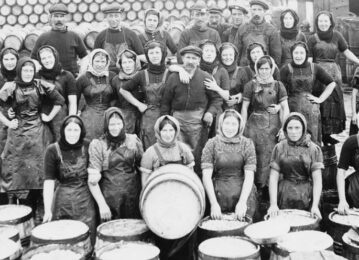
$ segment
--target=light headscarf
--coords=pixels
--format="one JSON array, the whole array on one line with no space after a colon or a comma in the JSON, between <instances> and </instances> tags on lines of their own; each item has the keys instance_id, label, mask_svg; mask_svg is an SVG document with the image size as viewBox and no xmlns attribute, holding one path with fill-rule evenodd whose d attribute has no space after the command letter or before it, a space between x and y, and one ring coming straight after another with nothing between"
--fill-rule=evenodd
<instances>
[{"instance_id":1,"label":"light headscarf","mask_svg":"<svg viewBox=\"0 0 359 260\"><path fill-rule=\"evenodd\" d=\"M118 59L116 65L117 68L119 68L119 78L122 80L131 79L135 76L140 69L141 71L141 63L137 55L134 51L128 49L124 49L118 56ZM126 53L130 53L133 58L131 59L133 59L135 63L135 67L134 71L130 74L127 74L123 71L121 63L122 63L123 55Z\"/></svg>"},{"instance_id":2,"label":"light headscarf","mask_svg":"<svg viewBox=\"0 0 359 260\"><path fill-rule=\"evenodd\" d=\"M179 123L177 119L173 117L168 115L164 115L157 119L157 120L154 127L156 139L157 139L157 143L162 147L167 148L174 147L176 144L177 143L180 132L180 127ZM160 129L160 125L164 119L167 119L171 121L175 124L176 128L175 131L176 131L175 135L173 139L170 143L164 142L161 137Z\"/></svg>"},{"instance_id":3,"label":"light headscarf","mask_svg":"<svg viewBox=\"0 0 359 260\"><path fill-rule=\"evenodd\" d=\"M223 142L230 143L238 143L242 140L241 139L244 129L245 125L243 120L241 116L236 110L232 109L227 109L221 114L219 118L219 122L217 132L219 136L219 137ZM223 123L225 118L229 116L228 113L231 116L235 117L239 122L239 127L236 135L230 138L226 137L223 132Z\"/></svg>"},{"instance_id":4,"label":"light headscarf","mask_svg":"<svg viewBox=\"0 0 359 260\"><path fill-rule=\"evenodd\" d=\"M93 75L98 77L102 77L104 76L108 77L109 75L110 57L110 56L105 50L97 48L92 51L89 56L89 62L87 70L89 72ZM107 58L107 63L105 68L100 72L96 71L93 67L93 61L94 57L99 53L100 53L104 54Z\"/></svg>"}]
</instances>

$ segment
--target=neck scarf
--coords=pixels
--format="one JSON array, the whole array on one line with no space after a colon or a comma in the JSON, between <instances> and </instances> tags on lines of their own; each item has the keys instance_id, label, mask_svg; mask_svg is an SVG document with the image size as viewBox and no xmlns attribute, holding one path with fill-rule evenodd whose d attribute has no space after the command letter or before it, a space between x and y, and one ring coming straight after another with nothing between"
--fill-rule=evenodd
<instances>
[{"instance_id":1,"label":"neck scarf","mask_svg":"<svg viewBox=\"0 0 359 260\"><path fill-rule=\"evenodd\" d=\"M331 13L326 11L322 11L318 13L315 20L315 25L317 34L320 40L327 41L325 42L329 42L331 41L333 37L333 33L335 25L335 23L333 17ZM318 19L320 15L321 15L324 14L328 16L330 20L331 24L331 25L327 31L321 31L318 26Z\"/></svg>"},{"instance_id":2,"label":"neck scarf","mask_svg":"<svg viewBox=\"0 0 359 260\"><path fill-rule=\"evenodd\" d=\"M59 56L57 50L51 46L47 45L43 46L38 50L37 56L40 63L42 67L39 71L39 75L49 80L55 80L58 75L62 72L62 67L59 61ZM41 51L45 49L47 49L51 51L55 58L55 62L53 68L49 69L45 68L46 67L42 64L40 56Z\"/></svg>"},{"instance_id":3,"label":"neck scarf","mask_svg":"<svg viewBox=\"0 0 359 260\"><path fill-rule=\"evenodd\" d=\"M292 39L296 38L296 35L297 37L299 31L297 26L299 22L299 18L297 14L294 10L288 9L282 12L280 17L281 25L280 33L283 38L291 40ZM288 13L290 13L294 19L294 23L292 28L285 28L283 20L284 20L284 16Z\"/></svg>"},{"instance_id":4,"label":"neck scarf","mask_svg":"<svg viewBox=\"0 0 359 260\"><path fill-rule=\"evenodd\" d=\"M5 81L14 81L14 80L16 76L16 65L15 68L12 70L7 70L3 63L3 59L5 55L10 53L14 55L16 57L17 61L19 60L19 56L17 51L14 49L9 47L4 49L3 49L0 54L0 62L1 72L2 76L7 80Z\"/></svg>"},{"instance_id":5,"label":"neck scarf","mask_svg":"<svg viewBox=\"0 0 359 260\"><path fill-rule=\"evenodd\" d=\"M84 142L84 139L86 135L86 131L85 127L81 118L75 115L72 115L68 116L64 119L60 129L60 138L58 142L60 149L65 151L73 149L78 149L82 147ZM71 122L73 122L79 125L81 129L81 132L80 137L77 143L75 144L70 144L66 141L65 132L65 127Z\"/></svg>"},{"instance_id":6,"label":"neck scarf","mask_svg":"<svg viewBox=\"0 0 359 260\"><path fill-rule=\"evenodd\" d=\"M178 120L171 116L167 115L163 116L161 116L156 122L154 127L156 139L157 139L157 142L161 147L166 148L170 148L175 146L178 140L179 135L180 131L180 126ZM177 128L176 131L175 135L173 139L170 143L165 142L161 137L160 129L160 125L164 119L167 119L173 122Z\"/></svg>"},{"instance_id":7,"label":"neck scarf","mask_svg":"<svg viewBox=\"0 0 359 260\"><path fill-rule=\"evenodd\" d=\"M217 132L220 139L222 141L226 143L238 143L242 140L241 139L244 129L245 126L241 116L236 110L232 109L227 109L221 114L219 118L219 122ZM230 138L226 137L224 133L223 132L223 122L224 120L227 116L227 114L230 114L237 118L239 122L239 127L238 131L236 135Z\"/></svg>"},{"instance_id":8,"label":"neck scarf","mask_svg":"<svg viewBox=\"0 0 359 260\"><path fill-rule=\"evenodd\" d=\"M90 53L89 58L89 62L87 70L90 73L94 76L100 77L104 77L102 76L108 77L109 75L110 56L109 55L105 50L101 49L95 49ZM94 69L93 66L93 60L97 53L102 53L107 56L107 62L106 66L103 70L99 72Z\"/></svg>"},{"instance_id":9,"label":"neck scarf","mask_svg":"<svg viewBox=\"0 0 359 260\"><path fill-rule=\"evenodd\" d=\"M147 42L144 48L146 58L148 62L148 71L153 74L162 74L166 70L166 66L165 61L167 54L167 50L165 45L161 42L157 41L153 40L155 41L151 41ZM159 65L152 64L148 56L148 53L150 49L156 48L157 47L161 48L162 56L160 63Z\"/></svg>"}]
</instances>

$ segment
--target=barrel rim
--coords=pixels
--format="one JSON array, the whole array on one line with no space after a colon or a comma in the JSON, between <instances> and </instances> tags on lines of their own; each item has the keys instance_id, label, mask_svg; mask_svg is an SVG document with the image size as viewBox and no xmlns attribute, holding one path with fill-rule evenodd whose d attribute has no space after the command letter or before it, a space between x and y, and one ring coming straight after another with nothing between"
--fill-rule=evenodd
<instances>
[{"instance_id":1,"label":"barrel rim","mask_svg":"<svg viewBox=\"0 0 359 260\"><path fill-rule=\"evenodd\" d=\"M134 220L142 220L144 225L146 228L146 230L145 230L141 233L130 235L125 236L113 235L108 235L101 233L101 229L105 226L109 225L109 224L118 222L125 219L116 219L118 220L114 220L106 222L98 226L96 230L97 232L97 236L99 239L106 240L126 240L126 238L134 238L141 237L147 233L151 232L150 231L150 230L146 223L143 219L133 219ZM131 220L131 219L127 219L127 220Z\"/></svg>"},{"instance_id":2,"label":"barrel rim","mask_svg":"<svg viewBox=\"0 0 359 260\"><path fill-rule=\"evenodd\" d=\"M10 237L7 237L15 242L21 241L20 240L20 236L19 232L17 228L11 225L6 225L0 224L0 229L5 227L6 228L10 228L14 230L15 231L17 232L12 236Z\"/></svg>"},{"instance_id":3,"label":"barrel rim","mask_svg":"<svg viewBox=\"0 0 359 260\"><path fill-rule=\"evenodd\" d=\"M248 216L246 214L245 219L245 220L249 220L244 223L248 223L247 224L239 228L232 229L228 230L212 230L206 229L202 227L201 226L202 223L208 220L211 220L211 217L209 216L205 216L207 217L202 218L198 225L198 228L205 231L216 232L217 232L234 231L243 229L247 226L252 223L252 219ZM244 222L244 221L238 221L240 222ZM230 221L232 220L227 220ZM233 221L235 221L234 219Z\"/></svg>"},{"instance_id":4,"label":"barrel rim","mask_svg":"<svg viewBox=\"0 0 359 260\"><path fill-rule=\"evenodd\" d=\"M32 235L31 233L31 238L30 238L33 243L40 244L55 244L53 243L60 244L77 243L83 241L89 237L89 231L88 231L85 233L72 238L66 239L51 239L53 240L47 239L38 238Z\"/></svg>"},{"instance_id":5,"label":"barrel rim","mask_svg":"<svg viewBox=\"0 0 359 260\"><path fill-rule=\"evenodd\" d=\"M4 221L0 220L0 224L4 224L5 225L9 224L13 225L17 225L17 224L25 222L31 219L32 219L32 209L30 207L23 205L2 205L0 208L1 210L1 207L5 207L3 208L10 206L22 207L26 207L30 209L30 212L27 214L19 218Z\"/></svg>"},{"instance_id":6,"label":"barrel rim","mask_svg":"<svg viewBox=\"0 0 359 260\"><path fill-rule=\"evenodd\" d=\"M335 211L331 212L328 216L328 220L329 219L331 223L333 223L337 225L348 227L350 228L352 225L348 224L345 224L339 223L333 220L333 215L339 214L340 215L337 211ZM359 219L359 216L358 217Z\"/></svg>"},{"instance_id":7,"label":"barrel rim","mask_svg":"<svg viewBox=\"0 0 359 260\"><path fill-rule=\"evenodd\" d=\"M316 216L313 217L311 213L307 211L303 210L293 209L282 209L278 211L284 213L288 212L299 213L296 215L304 216L308 216L308 218L312 218L313 219L313 223L308 224L304 225L295 225L295 222L294 225L290 224L291 230L303 229L307 228L316 227L319 225L320 219ZM267 214L264 216L264 220L273 219L277 218L275 217L272 218L269 214L268 214Z\"/></svg>"},{"instance_id":8,"label":"barrel rim","mask_svg":"<svg viewBox=\"0 0 359 260\"><path fill-rule=\"evenodd\" d=\"M57 243L53 243L49 244L42 244L30 247L23 251L22 258L24 260L29 260L32 258L24 258L33 251L37 250L40 248L50 248L59 249L59 246L61 250L62 248L60 247L70 247L65 249L67 249L72 251L76 253L81 255L81 258L78 260L85 260L85 252L79 247L75 245L66 244L68 245ZM30 255L31 257L34 255Z\"/></svg>"}]
</instances>

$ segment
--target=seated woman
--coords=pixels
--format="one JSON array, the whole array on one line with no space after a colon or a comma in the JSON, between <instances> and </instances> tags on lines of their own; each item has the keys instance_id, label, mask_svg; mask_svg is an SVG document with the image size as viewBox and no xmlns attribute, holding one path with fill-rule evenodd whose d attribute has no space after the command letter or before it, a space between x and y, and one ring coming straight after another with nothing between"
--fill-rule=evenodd
<instances>
[{"instance_id":1,"label":"seated woman","mask_svg":"<svg viewBox=\"0 0 359 260\"><path fill-rule=\"evenodd\" d=\"M219 117L218 133L215 137L209 140L205 146L203 151L202 158L203 183L210 202L211 210L211 217L219 220L222 216L222 212L234 212L239 220L246 216L252 218L256 208L256 188L254 185L254 173L256 169L256 156L253 141L243 136L244 123L239 113L232 109L228 109Z\"/></svg>"},{"instance_id":2,"label":"seated woman","mask_svg":"<svg viewBox=\"0 0 359 260\"><path fill-rule=\"evenodd\" d=\"M272 153L270 177L269 182L270 207L267 214L276 214L279 209L296 209L307 210L321 219L321 214L319 210L319 204L322 187L322 175L321 170L324 169L322 152L319 146L312 141L307 133L307 123L305 118L301 113L294 112L289 114L283 125L284 134L286 138L276 145ZM283 179L279 181L279 174L283 174Z\"/></svg>"}]
</instances>

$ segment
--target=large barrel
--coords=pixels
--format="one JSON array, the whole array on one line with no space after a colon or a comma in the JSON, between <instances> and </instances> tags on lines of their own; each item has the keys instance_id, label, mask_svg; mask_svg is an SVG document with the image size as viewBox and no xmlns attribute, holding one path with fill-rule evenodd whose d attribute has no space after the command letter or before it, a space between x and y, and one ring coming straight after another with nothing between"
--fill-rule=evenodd
<instances>
[{"instance_id":1,"label":"large barrel","mask_svg":"<svg viewBox=\"0 0 359 260\"><path fill-rule=\"evenodd\" d=\"M336 189L337 164L338 161L336 153L335 145L330 145L332 146L325 146L321 147L323 155L323 161L325 168L322 173L323 190Z\"/></svg>"},{"instance_id":2,"label":"large barrel","mask_svg":"<svg viewBox=\"0 0 359 260\"><path fill-rule=\"evenodd\" d=\"M182 32L183 32L185 28L185 24L179 21L175 21L177 22L173 22L170 26L169 33L171 36L175 44L178 44L179 42L180 36Z\"/></svg>"},{"instance_id":3,"label":"large barrel","mask_svg":"<svg viewBox=\"0 0 359 260\"><path fill-rule=\"evenodd\" d=\"M359 258L359 234L354 229L350 229L349 231L344 234L342 238L343 242L343 257L350 260L358 260Z\"/></svg>"},{"instance_id":4,"label":"large barrel","mask_svg":"<svg viewBox=\"0 0 359 260\"><path fill-rule=\"evenodd\" d=\"M206 240L199 245L198 252L198 260L257 260L261 259L260 256L260 250L259 246L248 240L242 237L237 237L219 237L213 238Z\"/></svg>"},{"instance_id":5,"label":"large barrel","mask_svg":"<svg viewBox=\"0 0 359 260\"><path fill-rule=\"evenodd\" d=\"M29 51L31 52L34 47L36 42L38 38L43 32L44 31L38 30L30 30L25 37L24 42L24 48Z\"/></svg>"},{"instance_id":6,"label":"large barrel","mask_svg":"<svg viewBox=\"0 0 359 260\"><path fill-rule=\"evenodd\" d=\"M20 260L21 258L21 248L18 244L13 241L9 239L4 238L0 238L0 260Z\"/></svg>"},{"instance_id":7,"label":"large barrel","mask_svg":"<svg viewBox=\"0 0 359 260\"><path fill-rule=\"evenodd\" d=\"M30 207L22 205L4 205L0 207L0 224L5 225L11 225L16 227L19 233L20 238L22 246L26 246L29 244L29 240L31 233L31 231L34 227L34 221L32 215L32 210Z\"/></svg>"},{"instance_id":8,"label":"large barrel","mask_svg":"<svg viewBox=\"0 0 359 260\"><path fill-rule=\"evenodd\" d=\"M20 235L19 237L19 232L16 228L16 227L8 225L0 225L0 238L6 238L11 240L18 244L21 248Z\"/></svg>"},{"instance_id":9,"label":"large barrel","mask_svg":"<svg viewBox=\"0 0 359 260\"><path fill-rule=\"evenodd\" d=\"M161 237L167 239L177 239L185 236L195 229L202 218L205 210L205 196L204 189L200 180L196 174L192 170L185 166L176 164L168 164L158 169L151 174L146 184L141 193L140 200L140 210L143 218L152 232Z\"/></svg>"},{"instance_id":10,"label":"large barrel","mask_svg":"<svg viewBox=\"0 0 359 260\"><path fill-rule=\"evenodd\" d=\"M94 29L95 30L90 30L87 34L84 39L84 42L87 48L91 50L94 49L95 42L96 38L99 33L99 31L98 31Z\"/></svg>"},{"instance_id":11,"label":"large barrel","mask_svg":"<svg viewBox=\"0 0 359 260\"><path fill-rule=\"evenodd\" d=\"M87 225L80 221L72 220L57 220L48 223L42 224L34 228L31 233L31 246L43 245L48 244L59 244L72 245L82 249L84 255L88 256L92 254L92 246L90 241L89 228Z\"/></svg>"},{"instance_id":12,"label":"large barrel","mask_svg":"<svg viewBox=\"0 0 359 260\"><path fill-rule=\"evenodd\" d=\"M151 238L151 233L149 229L143 220L139 219L118 219L101 224L97 229L97 238L96 240L95 251L109 244L118 242L123 241L149 241Z\"/></svg>"},{"instance_id":13,"label":"large barrel","mask_svg":"<svg viewBox=\"0 0 359 260\"><path fill-rule=\"evenodd\" d=\"M159 260L159 255L160 251L157 247L150 243L141 242L137 241L138 242L120 242L112 244L107 245L96 252L95 260L116 260L120 259L133 260Z\"/></svg>"},{"instance_id":14,"label":"large barrel","mask_svg":"<svg viewBox=\"0 0 359 260\"><path fill-rule=\"evenodd\" d=\"M75 260L86 260L86 256L83 254L83 250L82 249L72 245L58 244L50 244L48 245L41 245L29 248L30 249L26 250L22 256L22 260L49 260L54 259Z\"/></svg>"},{"instance_id":15,"label":"large barrel","mask_svg":"<svg viewBox=\"0 0 359 260\"><path fill-rule=\"evenodd\" d=\"M23 42L25 38L26 34L23 30L19 30L19 29L17 30L12 30L8 32L4 40L4 47L11 47L18 51L20 51L21 50L23 46Z\"/></svg>"}]
</instances>

